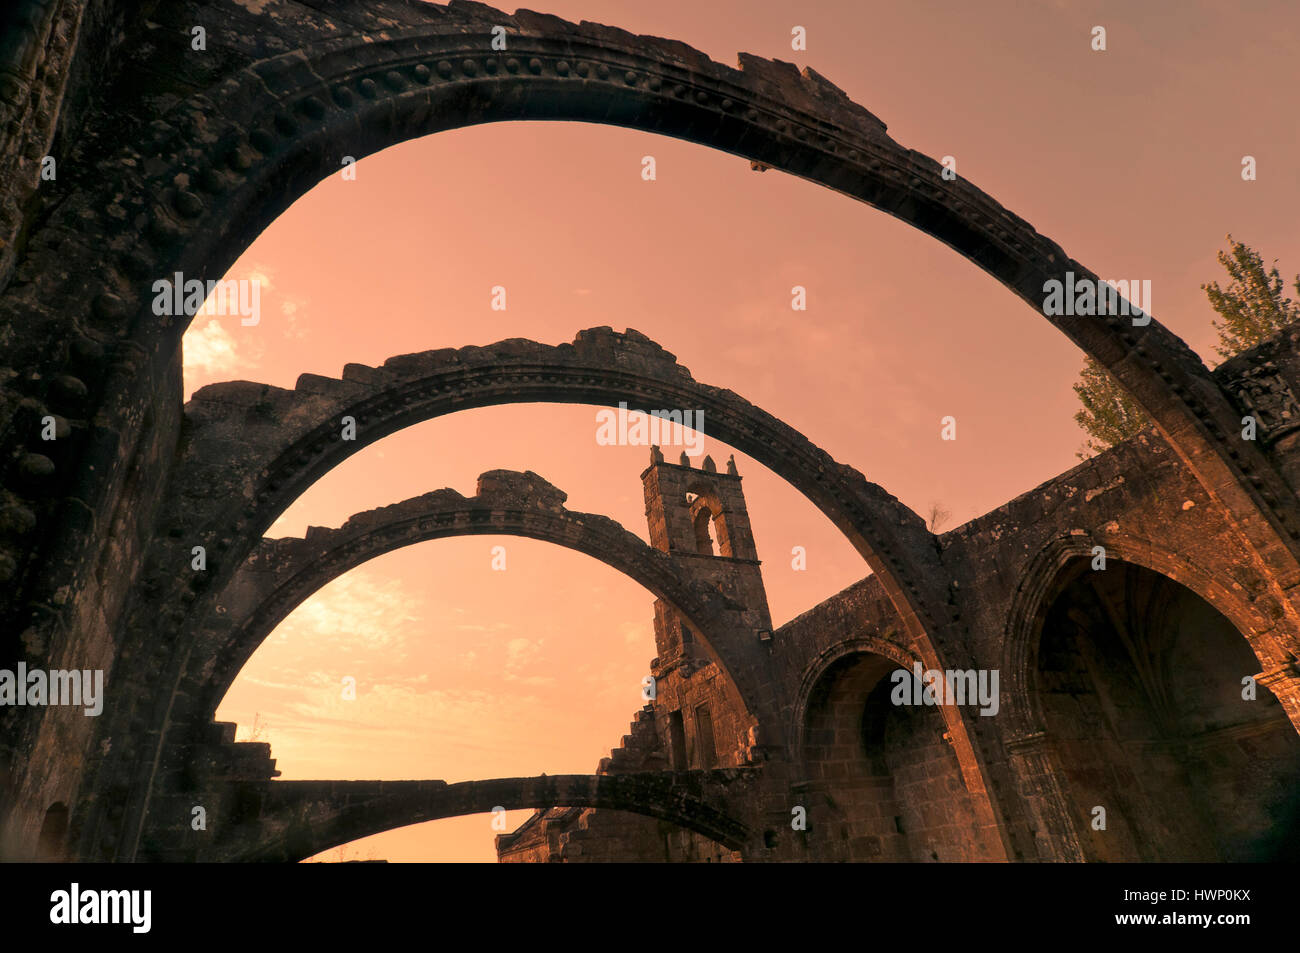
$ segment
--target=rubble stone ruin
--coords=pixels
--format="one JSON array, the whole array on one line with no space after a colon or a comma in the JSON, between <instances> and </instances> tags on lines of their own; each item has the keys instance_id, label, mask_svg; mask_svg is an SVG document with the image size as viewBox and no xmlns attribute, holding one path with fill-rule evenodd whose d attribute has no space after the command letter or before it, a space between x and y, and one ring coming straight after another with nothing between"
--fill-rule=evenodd
<instances>
[{"instance_id":1,"label":"rubble stone ruin","mask_svg":"<svg viewBox=\"0 0 1300 953\"><path fill-rule=\"evenodd\" d=\"M537 813L496 843L501 860L1232 861L1296 857L1300 711L1300 330L1290 329L1212 371L1158 320L1042 313L1044 282L1097 276L972 184L889 138L885 124L815 71L744 54L729 68L678 42L468 2L233 0L10 0L0 56L0 670L103 669L105 709L97 719L59 705L0 708L0 855L100 861L296 860L370 833L435 818L525 806ZM336 380L304 374L292 390L243 382L208 386L182 404L180 340L188 314L155 314L153 282L176 275L217 280L266 225L349 156L471 123L536 119L583 120L671 135L810 180L910 223L977 264L1112 373L1152 418L1155 427L939 537L897 499L738 394L697 381L665 348L634 331L588 328L560 347L520 340L392 357L379 367L348 364ZM656 693L593 774L464 782L278 781L268 744L242 743L213 714L240 666L294 606L331 579L377 554L424 539L478 533L518 534L581 550L632 576L655 595ZM703 409L706 433L759 461L808 497L863 555L863 579L774 631L737 467L672 463L653 451L642 475L651 545L602 516L569 512L564 493L533 473L485 472L472 498L441 489L293 539L263 539L270 524L322 474L373 441L423 420L475 406L534 401ZM958 673L941 704L895 704L898 671ZM996 715L952 696L997 672ZM195 24L204 28L205 55L189 56ZM206 829L192 829L193 804L207 805ZM493 50L494 27L504 27L509 49ZM340 440L343 418L353 418L356 440Z\"/></svg>"}]
</instances>

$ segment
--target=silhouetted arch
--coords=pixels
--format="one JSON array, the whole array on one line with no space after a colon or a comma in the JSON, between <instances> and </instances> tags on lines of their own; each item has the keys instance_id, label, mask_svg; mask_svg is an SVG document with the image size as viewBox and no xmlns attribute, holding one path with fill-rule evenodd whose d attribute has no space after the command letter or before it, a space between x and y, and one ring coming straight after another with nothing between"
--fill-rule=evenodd
<instances>
[{"instance_id":1,"label":"silhouetted arch","mask_svg":"<svg viewBox=\"0 0 1300 953\"><path fill-rule=\"evenodd\" d=\"M583 403L648 411L664 406L696 408L704 412L699 430L753 456L817 505L881 576L914 635L925 637L946 600L946 589L936 586L937 552L922 518L851 467L839 463L792 428L730 391L696 382L669 352L639 333L598 328L580 332L572 344L553 347L517 338L487 346L425 352L390 358L381 368L347 365L340 380L302 374L294 391L240 381L201 388L187 406L188 440L168 490L170 518L188 526L187 538L204 539L223 556L210 578L219 583L231 557L242 559L251 534L260 534L312 484L339 463L386 435L435 417L472 408L515 403ZM219 460L225 494L212 493L214 452ZM340 437L347 421L356 429L346 440Z\"/></svg>"},{"instance_id":2,"label":"silhouetted arch","mask_svg":"<svg viewBox=\"0 0 1300 953\"><path fill-rule=\"evenodd\" d=\"M134 611L142 632L162 615L201 619L214 614L217 596L252 549L251 535L263 530L318 477L363 447L399 429L453 411L502 403L581 401L648 410L663 406L704 408L702 429L763 461L818 505L882 574L882 582L897 604L918 606L919 613L899 612L931 666L939 663L919 614L932 617L925 603L947 612L935 546L921 519L851 467L840 465L796 431L729 391L697 383L671 355L639 333L597 329L580 333L572 345L553 347L516 339L489 346L420 353L391 359L378 369L349 364L339 380L304 374L293 391L243 382L205 386L187 406L187 441L169 487L159 525L178 529L155 538L150 559L161 565L187 564L194 544L206 545L209 569L189 580L159 571L145 584L157 590ZM933 567L923 578L906 572L909 561ZM177 640L195 644L194 628L182 626ZM967 748L964 730L957 726L958 747ZM905 598L895 580L908 577ZM751 702L755 692L741 688Z\"/></svg>"},{"instance_id":3,"label":"silhouetted arch","mask_svg":"<svg viewBox=\"0 0 1300 953\"><path fill-rule=\"evenodd\" d=\"M146 597L135 605L129 630L141 639L165 617L174 644L161 696L157 672L140 672L141 688L153 687L151 724L195 722L200 715L195 696L171 693L183 687L201 634L181 621L201 619L215 611L216 597L251 550L254 539L318 477L361 448L405 426L468 407L520 402L589 402L649 411L662 407L694 407L707 411L701 429L766 463L823 510L873 566L930 667L942 667L924 619L949 617L936 546L922 519L852 468L837 463L801 434L727 390L698 384L670 353L634 330L621 335L604 328L579 333L573 344L553 347L516 339L491 345L400 356L377 368L349 364L339 380L304 374L293 391L240 381L202 388L187 405L186 440L162 505L149 559L152 567L188 565L193 544L206 546L208 570L184 578L164 567L151 570L141 586ZM982 771L960 716L950 727L970 787L978 787ZM750 701L763 693L748 685L734 664L727 664L740 691ZM775 734L782 728L774 717L763 719ZM925 573L907 569L909 565L930 567ZM172 700L179 697L184 708L177 712Z\"/></svg>"},{"instance_id":4,"label":"silhouetted arch","mask_svg":"<svg viewBox=\"0 0 1300 953\"><path fill-rule=\"evenodd\" d=\"M938 163L889 139L885 124L813 70L742 54L739 70L724 67L682 44L522 11L513 16L476 5L436 6L379 0L351 11L345 26L325 18L256 16L258 45L249 48L246 33L210 36L202 70L179 88L167 69L144 70L131 114L106 117L120 142L146 141L109 156L73 181L31 235L15 273L31 280L7 288L0 315L47 315L50 327L23 340L9 363L38 370L19 379L29 397L59 401L50 383L90 377L95 389L84 402L97 436L74 463L88 478L77 499L93 512L113 510L118 446L138 436L139 406L164 391L187 320L154 315L151 282L164 275L218 277L277 215L350 156L360 157L417 136L478 123L522 119L561 119L621 125L697 142L808 179L865 202L941 240L990 274L1041 314L1045 281L1097 277L1022 220L961 178L946 181ZM1135 327L1129 317L1053 316L1050 321L1110 371L1154 420L1178 454L1261 559L1279 596L1300 585L1300 505L1259 446L1237 438L1240 415L1190 348L1155 321ZM915 515L896 506L869 509L846 530L881 580L928 665L939 664L939 631L955 627L935 546ZM102 529L70 524L42 557L68 578L85 578L105 543ZM246 500L203 527L225 563L243 559L232 540L261 536L267 500ZM185 621L195 588L166 575L171 553L161 552L144 586L164 595L142 613ZM509 52L491 52L491 29L502 24L511 36ZM203 8L177 2L166 14L192 23ZM979 761L962 728L953 736L970 769ZM124 221L139 222L130 242L105 243ZM186 513L188 499L164 514L172 525ZM48 341L76 341L72 349L46 348ZM164 719L168 699L146 721ZM772 468L772 457L746 450ZM1296 609L1283 601L1293 627Z\"/></svg>"},{"instance_id":5,"label":"silhouetted arch","mask_svg":"<svg viewBox=\"0 0 1300 953\"><path fill-rule=\"evenodd\" d=\"M752 710L753 699L736 684L726 642L716 648L714 636L726 623L727 600L709 587L687 583L670 555L652 548L610 518L565 509L566 494L535 474L498 470L480 475L475 496L467 498L448 488L353 516L339 529L310 528L305 538L266 540L244 563L218 598L218 609L203 622L206 634L189 661L186 693L199 695L206 700L199 710L204 724L210 720L229 686L253 652L292 610L333 579L373 558L402 547L436 539L472 535L515 535L546 541L592 556L636 581L679 612L723 672L738 710Z\"/></svg>"},{"instance_id":6,"label":"silhouetted arch","mask_svg":"<svg viewBox=\"0 0 1300 953\"><path fill-rule=\"evenodd\" d=\"M758 779L756 769L592 775L564 775L472 781L450 784L440 781L270 781L260 802L261 816L245 823L244 830L234 829L214 860L295 862L362 837L435 819L492 812L497 806L509 810L571 806L628 811L665 820L714 840L731 850L745 849L751 839L748 827L728 807L727 796L732 789L742 790Z\"/></svg>"},{"instance_id":7,"label":"silhouetted arch","mask_svg":"<svg viewBox=\"0 0 1300 953\"><path fill-rule=\"evenodd\" d=\"M880 121L815 72L742 55L740 71L721 67L685 45L525 12L511 16L476 5L433 6L381 0L351 9L346 25L309 13L286 19L213 0L212 4L171 4L152 12L190 24L211 8L255 21L258 30L211 34L203 64L141 70L131 112L98 117L118 142L134 143L75 174L30 234L0 308L0 319L35 314L47 321L18 343L8 363L29 370L16 380L17 393L68 411L92 435L69 463L84 479L75 499L90 512L112 513L119 491L117 457L140 433L140 407L164 391L186 321L152 314L150 283L163 275L218 276L278 213L337 166L342 153L357 156L442 129L503 119L566 119L628 126L706 144L823 184L885 211L947 243L1038 309L1046 279L1096 277L962 178L945 182L937 162L894 144ZM1128 388L1268 568L1270 586L1281 596L1300 583L1295 555L1300 529L1296 500L1259 446L1237 439L1239 415L1194 354L1157 322L1135 328L1127 318L1060 317L1051 321ZM939 629L954 628L934 545L897 509L850 523L928 664L935 664ZM147 621L159 612L177 627L218 577L176 580L174 553L160 546L141 585L151 596L144 610L129 620L122 648L143 661L149 649ZM227 574L245 555L232 540L254 540L263 530L269 498L248 500L202 525L216 565ZM88 578L106 543L102 524L65 520L42 559L64 578ZM155 728L165 720L185 644L169 658L121 675L129 695L160 684L164 698L143 719ZM173 499L162 515L166 531L182 526L190 499ZM503 23L512 35L509 53L490 53L490 28ZM130 717L116 729L124 758ZM134 56L158 55L157 46L137 44ZM131 752L137 762L156 760L149 753ZM16 498L31 499L15 477ZM124 235L120 222L140 223ZM1295 608L1282 604L1294 626Z\"/></svg>"},{"instance_id":8,"label":"silhouetted arch","mask_svg":"<svg viewBox=\"0 0 1300 953\"><path fill-rule=\"evenodd\" d=\"M143 89L134 105L156 103L143 156L134 147L108 159L82 185L92 198L53 209L50 224L61 240L49 244L33 239L21 268L38 278L17 288L4 306L66 316L98 322L130 339L153 360L150 374L133 364L114 367L106 385L105 427L129 431L133 402L153 389L174 356L187 322L153 315L151 283L138 276L220 274L270 221L349 155L359 157L410 138L482 122L525 119L564 119L626 126L697 142L803 177L870 204L938 238L989 273L1042 314L1045 281L1097 277L961 177L946 180L938 163L889 139L884 123L815 71L741 54L739 71L716 64L683 44L523 11L512 16L477 5L442 7L378 0L352 16L357 25L342 29L325 19L260 17L265 46L290 52L258 59L234 37L210 36L202 75L182 92ZM1300 507L1260 448L1237 439L1238 413L1190 348L1155 321L1136 327L1128 316L1060 315L1048 319L1111 372L1154 420L1209 493L1233 513L1238 526L1287 591L1300 580ZM101 236L129 215L149 221L141 240L104 257ZM492 30L502 25L511 37L509 51L492 51ZM49 364L33 335L32 366ZM69 271L96 276L86 283L60 280ZM909 601L905 582L891 596Z\"/></svg>"}]
</instances>

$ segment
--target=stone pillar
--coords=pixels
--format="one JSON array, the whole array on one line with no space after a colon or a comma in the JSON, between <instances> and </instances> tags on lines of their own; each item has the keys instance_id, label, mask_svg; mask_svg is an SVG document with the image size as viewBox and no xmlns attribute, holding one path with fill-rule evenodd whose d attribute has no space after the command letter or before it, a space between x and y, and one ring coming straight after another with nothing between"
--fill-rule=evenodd
<instances>
[{"instance_id":1,"label":"stone pillar","mask_svg":"<svg viewBox=\"0 0 1300 953\"><path fill-rule=\"evenodd\" d=\"M1041 860L1060 862L1083 862L1085 856L1069 811L1069 801L1060 784L1050 742L1045 732L1039 731L1010 740L1007 745L1010 766L1027 813L1036 825L1035 842Z\"/></svg>"}]
</instances>

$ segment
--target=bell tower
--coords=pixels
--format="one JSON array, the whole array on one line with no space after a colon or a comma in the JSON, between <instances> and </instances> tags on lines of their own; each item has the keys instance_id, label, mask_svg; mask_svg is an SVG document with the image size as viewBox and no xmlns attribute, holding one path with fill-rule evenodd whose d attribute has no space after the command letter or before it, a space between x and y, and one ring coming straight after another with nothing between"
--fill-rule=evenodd
<instances>
[{"instance_id":1,"label":"bell tower","mask_svg":"<svg viewBox=\"0 0 1300 953\"><path fill-rule=\"evenodd\" d=\"M756 640L772 630L770 613L742 486L733 456L722 473L708 455L697 469L684 452L677 464L667 463L658 447L651 447L651 465L641 474L651 546L673 556L684 578L698 580L725 596L734 608L730 610L732 632L752 632ZM665 730L664 742L674 769L719 767L743 763L747 747L748 719L725 702L720 680L725 678L694 636L690 628L672 607L660 600L655 603L655 633L658 656L650 667L659 689L655 706Z\"/></svg>"}]
</instances>

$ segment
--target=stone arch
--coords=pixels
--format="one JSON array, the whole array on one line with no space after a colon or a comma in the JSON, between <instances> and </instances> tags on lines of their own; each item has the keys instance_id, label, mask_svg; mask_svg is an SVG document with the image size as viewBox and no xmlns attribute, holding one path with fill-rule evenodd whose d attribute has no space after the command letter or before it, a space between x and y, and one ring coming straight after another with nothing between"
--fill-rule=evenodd
<instances>
[{"instance_id":1,"label":"stone arch","mask_svg":"<svg viewBox=\"0 0 1300 953\"><path fill-rule=\"evenodd\" d=\"M742 54L738 69L726 68L679 43L520 10L513 16L475 4L415 7L390 0L370 5L349 32L321 19L258 18L273 42L251 52L220 32L211 38L202 71L181 96L159 90L146 144L106 159L79 185L87 200L56 206L45 234L34 236L15 272L22 280L8 306L45 305L32 313L68 316L81 331L53 337L91 341L70 364L93 364L109 404L98 415L109 427L132 432L132 406L164 376L186 322L151 315L141 276L220 274L253 236L309 187L336 169L340 153L360 156L410 138L464 125L519 119L560 119L621 125L697 142L808 179L876 207L937 238L985 270L1041 313L1045 281L1097 276L961 177L946 181L937 162L893 142L881 121L814 70ZM1264 452L1235 438L1238 413L1187 345L1154 320L1141 326L1115 315L1048 318L1132 392L1214 499L1222 501L1286 592L1300 581L1300 507ZM121 220L148 220L145 237L112 248L104 267L103 238ZM79 394L32 343L31 365L46 368L30 385L58 403L43 380ZM122 337L129 338L151 367L106 355L93 334ZM502 24L511 36L509 52L489 52L492 28ZM96 281L70 284L60 277L80 264ZM80 543L75 532L62 544L74 565ZM269 47L292 51L276 56L258 55Z\"/></svg>"},{"instance_id":2,"label":"stone arch","mask_svg":"<svg viewBox=\"0 0 1300 953\"><path fill-rule=\"evenodd\" d=\"M1300 807L1294 792L1300 780L1300 743L1279 699L1257 688L1256 701L1244 701L1238 678L1255 673L1270 645L1268 614L1189 561L1140 539L1105 537L1106 570L1093 572L1092 540L1080 532L1053 540L1031 563L1013 602L1006 650L1009 754L1037 832L1040 854L1060 860L1281 860L1280 850L1295 853ZM1091 822L1098 806L1106 809L1106 828L1098 830Z\"/></svg>"},{"instance_id":3,"label":"stone arch","mask_svg":"<svg viewBox=\"0 0 1300 953\"><path fill-rule=\"evenodd\" d=\"M185 441L159 512L158 527L128 629L165 673L162 683L172 689L159 696L157 673L140 667L119 674L119 684L138 683L141 691L116 694L127 704L99 729L107 737L143 717L152 725L193 722L192 698L178 692L198 634L182 623L213 613L216 595L251 549L252 543L305 488L352 453L405 426L460 409L514 402L581 402L651 411L662 405L707 410L699 429L754 456L810 498L873 566L930 667L941 667L930 635L951 612L935 581L943 577L932 538L920 517L854 469L838 463L795 430L730 391L697 383L675 357L641 334L600 328L579 333L572 344L553 347L516 339L488 346L441 350L392 358L379 368L348 364L340 380L302 374L294 391L247 382L212 385L199 391L187 405ZM980 760L958 712L950 726L969 786L980 787ZM208 570L181 578L168 567L188 564L190 548L197 543L207 548ZM164 618L174 646L161 657L146 635ZM341 440L341 426L347 417L355 424L355 439ZM153 707L151 715L129 711L137 703ZM910 565L931 566L924 575L909 574ZM156 729L145 744L162 745L162 734Z\"/></svg>"},{"instance_id":4,"label":"stone arch","mask_svg":"<svg viewBox=\"0 0 1300 953\"><path fill-rule=\"evenodd\" d=\"M139 438L139 406L166 392L185 322L152 314L150 281L178 272L201 279L221 274L265 225L337 166L342 152L359 157L415 136L483 122L530 119L587 121L626 126L699 143L799 176L864 202L932 235L982 268L1041 313L1045 281L1097 276L964 179L944 180L938 162L893 142L880 120L815 71L744 54L732 70L679 43L522 11L512 16L477 4L421 5L375 0L341 26L311 14L291 18L254 14L255 30L213 31L201 68L179 56L141 74L143 87L131 114L99 117L116 141L135 143L67 178L29 236L0 306L0 317L43 316L9 361L34 370L17 381L17 390L94 433L57 471L84 475L75 499L91 512L111 512L120 493L116 451ZM1050 320L1130 391L1264 563L1279 596L1300 584L1300 506L1261 448L1236 439L1239 414L1193 352L1156 321L1137 327L1126 317L1052 316ZM886 542L859 544L932 665L940 648L929 644L956 621L935 581L943 578L933 540L895 507L871 526ZM102 525L83 526L69 516L39 557L63 578L83 578L108 543ZM14 464L3 477L44 522L57 514L53 505L37 504ZM254 536L254 511L207 529ZM491 26L505 25L512 38L508 55L488 54ZM165 15L194 22L194 7L178 2ZM11 555L17 577L31 557L20 548ZM23 466L40 469L49 461L23 457ZM1282 601L1294 629L1296 609ZM231 12L221 0L204 7Z\"/></svg>"},{"instance_id":5,"label":"stone arch","mask_svg":"<svg viewBox=\"0 0 1300 953\"><path fill-rule=\"evenodd\" d=\"M402 428L459 410L508 403L548 402L583 403L650 411L661 405L702 409L699 430L752 455L816 504L882 578L915 634L924 636L947 596L926 583L938 562L932 537L919 516L853 468L837 462L797 431L729 390L697 382L672 354L638 332L598 328L579 332L572 344L549 346L516 338L489 346L439 350L390 358L379 369L349 363L339 380L303 374L293 390L243 382L211 385L198 391L187 406L188 440L169 487L167 522L208 538L210 552L239 558L244 536L261 533L318 478L353 453ZM344 420L355 421L355 437L340 439ZM214 475L213 453L225 462ZM212 493L214 478L224 492Z\"/></svg>"},{"instance_id":6,"label":"stone arch","mask_svg":"<svg viewBox=\"0 0 1300 953\"><path fill-rule=\"evenodd\" d=\"M1004 700L1008 722L1007 737L1013 740L1037 735L1043 728L1042 712L1036 710L1029 686L1037 650L1034 633L1040 631L1045 612L1065 567L1078 560L1092 560L1094 546L1104 546L1108 563L1114 560L1146 568L1184 586L1233 623L1266 670L1280 664L1287 655L1274 636L1281 610L1275 605L1270 613L1233 591L1217 575L1182 556L1137 536L1122 534L1093 535L1078 531L1056 536L1038 551L1025 567L1012 600L1005 627L1003 656Z\"/></svg>"},{"instance_id":7,"label":"stone arch","mask_svg":"<svg viewBox=\"0 0 1300 953\"><path fill-rule=\"evenodd\" d=\"M688 506L695 532L697 550L700 554L731 557L733 553L727 513L715 486L704 477L700 477L687 486Z\"/></svg>"},{"instance_id":8,"label":"stone arch","mask_svg":"<svg viewBox=\"0 0 1300 953\"><path fill-rule=\"evenodd\" d=\"M348 364L339 380L304 374L293 391L245 382L212 385L199 391L187 406L187 438L168 489L150 559L154 567L186 564L193 544L206 546L209 570L185 580L168 570L153 567L134 615L144 633L160 617L197 619L212 615L216 597L252 548L250 538L260 534L317 478L360 449L405 426L471 407L524 402L582 402L651 410L661 405L702 409L701 430L755 456L814 502L881 574L887 592L918 611L901 615L918 643L926 646L933 626L922 623L944 607L932 581L938 577L937 552L921 518L854 469L837 463L795 430L729 391L698 383L668 352L635 331L617 334L604 327L580 333L572 344L552 347L518 339L487 346L428 352L392 358L379 368ZM935 565L928 579L909 579L905 592L887 580L904 576L909 561ZM354 439L341 439L342 422L355 423ZM192 645L195 634L182 630L177 638Z\"/></svg>"},{"instance_id":9,"label":"stone arch","mask_svg":"<svg viewBox=\"0 0 1300 953\"><path fill-rule=\"evenodd\" d=\"M253 652L291 611L330 581L369 560L402 547L437 539L470 535L514 535L546 541L589 555L626 575L675 608L722 671L737 710L753 713L757 708L751 686L738 684L732 672L746 674L724 634L728 601L716 591L683 582L672 557L651 547L610 518L565 509L566 494L535 474L498 470L479 475L475 496L467 498L448 488L352 516L339 529L310 528L304 538L267 539L246 560L218 598L216 609L202 624L206 634L189 659L183 694L200 700L197 727L210 721L227 689Z\"/></svg>"},{"instance_id":10,"label":"stone arch","mask_svg":"<svg viewBox=\"0 0 1300 953\"><path fill-rule=\"evenodd\" d=\"M902 646L878 636L858 636L851 639L842 640L819 653L805 668L801 679L788 733L791 740L792 762L801 765L804 760L802 740L806 723L809 699L815 685L822 680L831 666L841 659L854 654L872 654L892 660L901 668L911 669L914 663L920 660L907 652Z\"/></svg>"},{"instance_id":11,"label":"stone arch","mask_svg":"<svg viewBox=\"0 0 1300 953\"><path fill-rule=\"evenodd\" d=\"M851 639L827 651L807 673L798 713L800 791L806 806L815 860L902 861L1004 860L1006 855L998 830L985 822L979 804L984 789L969 790L944 717L934 706L894 704L896 670L912 671L908 653L877 638Z\"/></svg>"},{"instance_id":12,"label":"stone arch","mask_svg":"<svg viewBox=\"0 0 1300 953\"><path fill-rule=\"evenodd\" d=\"M473 123L528 118L604 122L692 140L815 181L894 215L953 247L1038 310L1046 280L1096 276L963 179L944 181L934 160L894 143L879 120L814 71L743 55L738 70L722 67L685 45L522 11L512 16L477 5L423 6L380 0L353 14L344 30L310 13L298 18L257 17L258 30L213 35L200 75L182 61L152 70L141 81L167 76L178 88L149 89L136 102L156 104L154 113L103 118L106 127L122 122L116 141L143 142L95 163L48 207L27 241L0 309L0 317L47 316L12 356L11 364L34 369L18 382L19 391L83 426L94 420L93 435L60 470L87 475L76 499L92 512L111 512L118 495L116 448L139 437L139 406L165 390L185 321L159 321L149 308L148 281L177 271L199 277L220 274L264 225L336 166L341 142L358 157L415 136ZM1300 531L1296 500L1260 447L1235 439L1238 414L1195 355L1156 321L1137 328L1126 319L1060 316L1050 320L1128 388L1269 568L1276 593L1289 592L1300 580L1295 554ZM953 621L942 599L927 592L937 554L926 536L905 525L899 534L924 545L873 548L870 560L927 656L937 655L928 639ZM105 545L104 529L67 521L40 557L64 578L80 578ZM511 29L510 56L486 55L491 25ZM19 499L32 499L13 465L4 474ZM217 533L249 533L256 508L238 529L231 522L207 527ZM190 5L170 4L166 16L195 19ZM53 505L33 505L42 522L55 515ZM1296 611L1283 602L1293 627ZM114 223L133 223L129 235Z\"/></svg>"},{"instance_id":13,"label":"stone arch","mask_svg":"<svg viewBox=\"0 0 1300 953\"><path fill-rule=\"evenodd\" d=\"M266 789L255 826L232 829L232 843L212 859L244 861L298 861L359 838L430 820L491 812L498 806L510 810L567 806L627 811L670 822L714 840L732 851L750 847L750 827L728 807L727 794L745 788L751 780L745 768L725 771L616 775L563 775L471 781L451 784L441 781L383 782L359 781L270 782Z\"/></svg>"}]
</instances>

